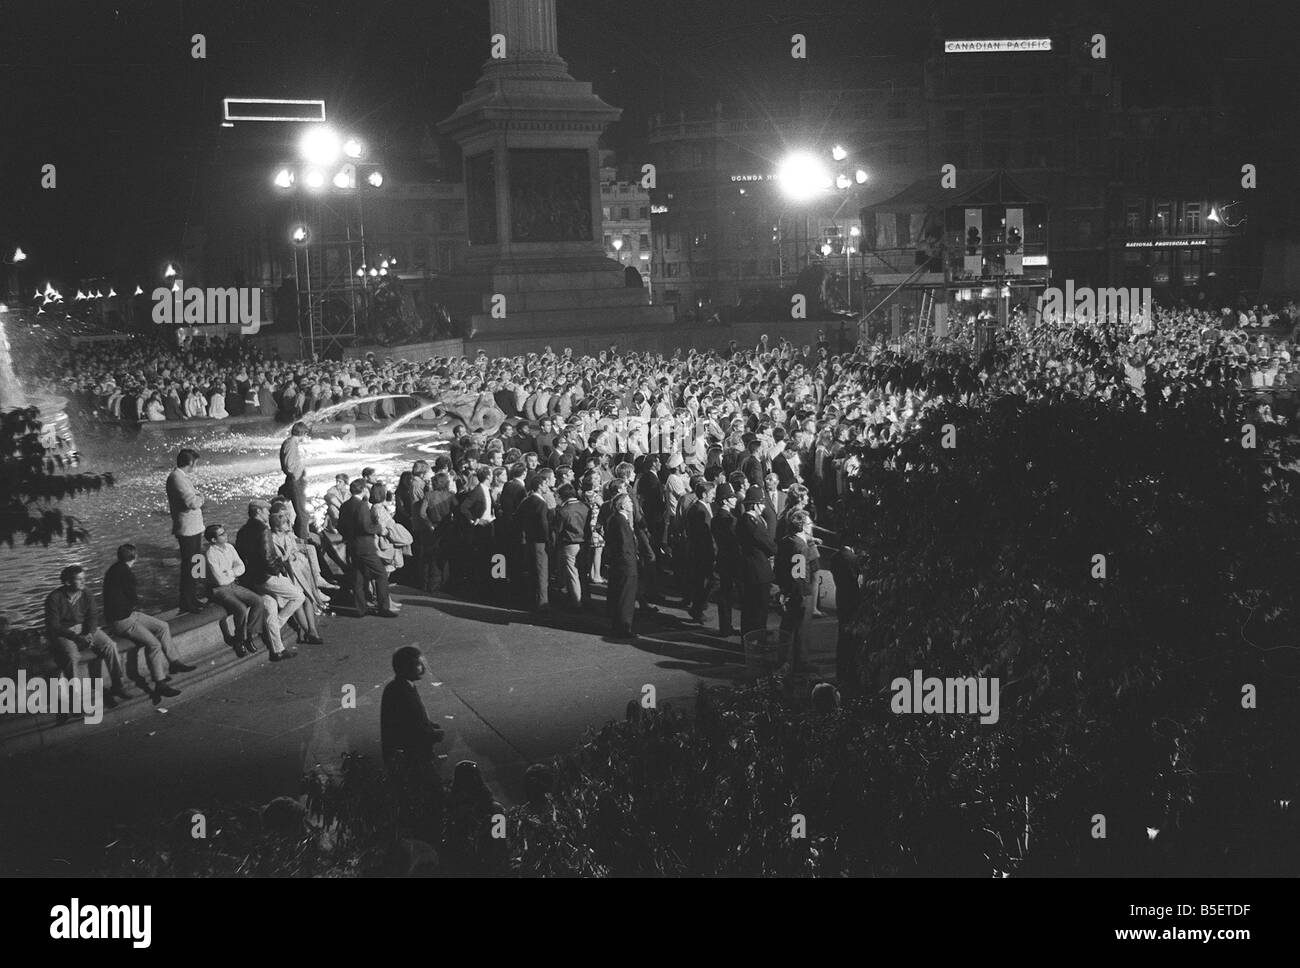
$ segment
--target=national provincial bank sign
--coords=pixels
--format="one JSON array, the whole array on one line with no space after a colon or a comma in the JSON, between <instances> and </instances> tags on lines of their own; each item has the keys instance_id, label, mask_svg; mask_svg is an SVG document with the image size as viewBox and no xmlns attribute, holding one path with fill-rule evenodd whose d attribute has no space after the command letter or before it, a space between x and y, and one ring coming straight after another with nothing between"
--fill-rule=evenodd
<instances>
[{"instance_id":1,"label":"national provincial bank sign","mask_svg":"<svg viewBox=\"0 0 1300 968\"><path fill-rule=\"evenodd\" d=\"M974 52L979 53L1036 52L1051 51L1052 43L1050 38L1023 38L1019 39L970 39L946 40L944 46L945 53L963 53Z\"/></svg>"}]
</instances>

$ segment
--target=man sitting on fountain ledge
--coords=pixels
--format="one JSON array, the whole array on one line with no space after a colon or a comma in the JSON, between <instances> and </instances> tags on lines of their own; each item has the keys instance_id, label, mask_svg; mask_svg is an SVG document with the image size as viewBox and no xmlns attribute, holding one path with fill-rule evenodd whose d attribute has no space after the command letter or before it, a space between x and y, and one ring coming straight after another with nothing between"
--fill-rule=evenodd
<instances>
[{"instance_id":1,"label":"man sitting on fountain ledge","mask_svg":"<svg viewBox=\"0 0 1300 968\"><path fill-rule=\"evenodd\" d=\"M138 555L134 544L126 543L117 548L117 560L106 572L103 583L104 616L111 633L144 647L147 664L154 682L152 697L155 703L179 695L180 691L170 684L171 673L192 672L196 668L182 662L173 643L168 623L139 611L137 584L132 570Z\"/></svg>"}]
</instances>

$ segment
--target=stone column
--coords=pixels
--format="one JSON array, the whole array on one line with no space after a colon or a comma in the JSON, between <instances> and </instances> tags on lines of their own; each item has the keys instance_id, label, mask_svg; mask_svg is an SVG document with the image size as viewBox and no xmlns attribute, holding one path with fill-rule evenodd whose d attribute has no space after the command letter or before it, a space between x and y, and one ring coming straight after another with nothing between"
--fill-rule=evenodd
<instances>
[{"instance_id":1,"label":"stone column","mask_svg":"<svg viewBox=\"0 0 1300 968\"><path fill-rule=\"evenodd\" d=\"M568 78L567 64L558 56L555 0L491 0L490 12L491 34L503 34L506 39L506 57L502 59L491 59L485 67L484 76L503 75L540 78Z\"/></svg>"}]
</instances>

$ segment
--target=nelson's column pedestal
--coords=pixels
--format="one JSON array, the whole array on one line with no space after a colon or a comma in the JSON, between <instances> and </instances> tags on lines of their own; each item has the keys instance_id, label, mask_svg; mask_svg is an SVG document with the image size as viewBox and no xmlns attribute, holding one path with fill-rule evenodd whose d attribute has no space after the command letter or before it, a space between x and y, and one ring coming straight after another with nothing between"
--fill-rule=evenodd
<instances>
[{"instance_id":1,"label":"nelson's column pedestal","mask_svg":"<svg viewBox=\"0 0 1300 968\"><path fill-rule=\"evenodd\" d=\"M659 332L674 320L671 308L651 306L647 290L627 288L623 267L603 254L597 138L622 113L593 94L590 83L574 80L557 52L555 0L491 0L491 32L498 53L503 43L505 57L488 59L476 88L466 94L459 109L438 127L460 145L464 157L469 243L465 270L446 280L448 305L469 315L475 341L507 340L520 350L532 350L547 342L582 352L601 350L613 341L626 348L659 348Z\"/></svg>"}]
</instances>

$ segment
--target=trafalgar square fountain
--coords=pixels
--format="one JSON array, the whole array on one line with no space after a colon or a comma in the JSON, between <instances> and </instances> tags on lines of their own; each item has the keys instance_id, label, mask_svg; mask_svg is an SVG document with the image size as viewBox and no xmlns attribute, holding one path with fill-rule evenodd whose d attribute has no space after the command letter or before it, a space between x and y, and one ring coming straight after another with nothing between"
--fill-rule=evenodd
<instances>
[{"instance_id":1,"label":"trafalgar square fountain","mask_svg":"<svg viewBox=\"0 0 1300 968\"><path fill-rule=\"evenodd\" d=\"M134 542L141 557L136 569L143 605L154 612L175 606L179 557L165 495L165 481L181 448L191 447L200 453L195 482L204 500L204 523L222 523L232 534L246 519L250 499L273 497L284 480L279 468L279 448L290 427L268 419L264 425L223 427L219 419L143 433L136 427L98 420L79 413L51 391L28 394L15 371L25 374L21 346L15 346L16 365L4 329L0 327L0 408L38 406L48 433L52 427L64 426L69 446L74 435L80 450L78 472L94 474L112 473L116 485L63 501L63 511L76 517L89 533L89 541L72 545L57 540L48 547L0 546L0 612L17 628L40 624L44 596L58 584L59 570L72 563L86 568L89 586L97 591L120 543ZM451 423L461 418L456 399L428 402L383 425L332 422L343 412L394 394L351 400L303 416L311 431L304 448L308 469L307 489L309 505L321 521L324 515L324 494L340 472L357 478L364 467L376 468L376 478L395 488L400 474L417 461L446 453ZM12 336L24 324L11 313L3 315Z\"/></svg>"}]
</instances>

